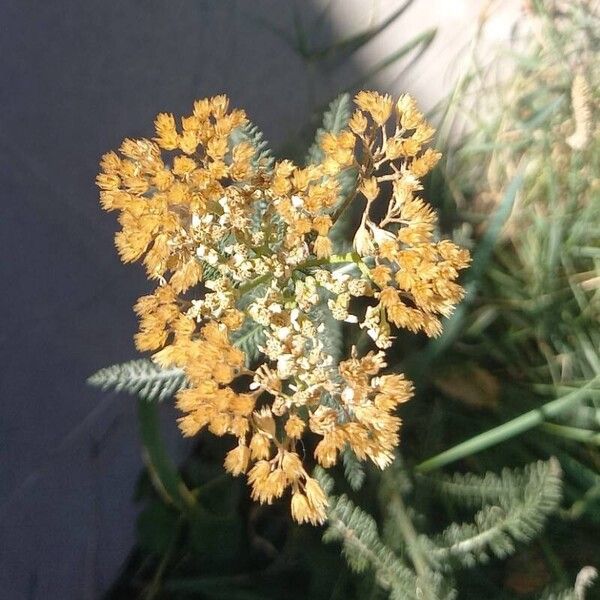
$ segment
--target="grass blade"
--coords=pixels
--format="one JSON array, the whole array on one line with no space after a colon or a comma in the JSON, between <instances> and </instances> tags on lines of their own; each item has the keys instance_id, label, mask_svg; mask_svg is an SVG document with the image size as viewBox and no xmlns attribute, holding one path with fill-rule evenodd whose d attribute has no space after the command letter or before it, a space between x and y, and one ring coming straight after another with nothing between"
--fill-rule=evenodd
<instances>
[{"instance_id":1,"label":"grass blade","mask_svg":"<svg viewBox=\"0 0 600 600\"><path fill-rule=\"evenodd\" d=\"M529 411L510 421L476 436L449 449L417 465L414 470L423 473L428 472L489 448L523 433L543 423L547 419L555 417L587 397L589 391L600 379L599 375L581 388L562 397L547 403L539 408Z\"/></svg>"}]
</instances>

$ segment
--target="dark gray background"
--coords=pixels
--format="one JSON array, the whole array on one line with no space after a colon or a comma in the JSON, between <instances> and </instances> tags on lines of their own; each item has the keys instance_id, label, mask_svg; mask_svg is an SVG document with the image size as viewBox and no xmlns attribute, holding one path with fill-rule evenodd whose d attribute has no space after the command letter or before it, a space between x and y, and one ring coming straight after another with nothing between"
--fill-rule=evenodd
<instances>
[{"instance_id":1,"label":"dark gray background","mask_svg":"<svg viewBox=\"0 0 600 600\"><path fill-rule=\"evenodd\" d=\"M305 122L310 112L306 68L297 55L263 20L290 31L294 6L308 19L316 14L310 2L166 0L60 0L41 2L3 0L0 4L0 153L1 157L0 274L3 323L0 348L0 598L58 599L98 597L110 584L134 541L135 510L132 491L141 465L133 399L104 395L84 386L86 377L100 367L136 357L131 338L137 325L130 307L138 296L152 289L138 266L121 266L112 245L116 219L100 211L94 180L101 154L118 146L125 136L152 136L152 119L161 110L187 115L195 98L226 91L236 106L243 106L276 146ZM187 446L175 432L173 413L164 418L175 454L184 455ZM316 73L319 101L328 99L328 94L338 85L324 73ZM331 36L326 17L318 35L324 40Z\"/></svg>"}]
</instances>

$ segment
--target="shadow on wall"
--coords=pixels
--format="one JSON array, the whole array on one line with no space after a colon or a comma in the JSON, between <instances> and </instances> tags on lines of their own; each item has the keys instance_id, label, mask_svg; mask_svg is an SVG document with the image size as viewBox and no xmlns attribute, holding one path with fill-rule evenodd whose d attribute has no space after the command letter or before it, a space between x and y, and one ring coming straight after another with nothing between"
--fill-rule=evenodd
<instances>
[{"instance_id":1,"label":"shadow on wall","mask_svg":"<svg viewBox=\"0 0 600 600\"><path fill-rule=\"evenodd\" d=\"M141 466L133 398L104 396L85 387L85 378L100 367L136 357L131 338L137 326L131 307L137 297L151 289L139 266L122 267L112 246L115 220L99 210L94 182L100 154L119 145L124 136L152 136L151 122L159 111L186 113L195 98L226 92L234 105L244 107L277 148L286 140L302 138L311 115L333 97L336 91L363 79L352 59L352 44L341 53L321 51L335 40L325 2L235 1L208 2L201 0L83 2L72 0L37 4L7 0L0 6L2 73L0 140L2 205L0 228L3 315L9 315L1 335L0 502L0 588L4 599L97 598L111 583L134 541L135 508L132 491ZM189 447L176 432L173 411L165 405L165 423L174 455L184 456ZM294 145L286 145L286 152L294 154Z\"/></svg>"}]
</instances>

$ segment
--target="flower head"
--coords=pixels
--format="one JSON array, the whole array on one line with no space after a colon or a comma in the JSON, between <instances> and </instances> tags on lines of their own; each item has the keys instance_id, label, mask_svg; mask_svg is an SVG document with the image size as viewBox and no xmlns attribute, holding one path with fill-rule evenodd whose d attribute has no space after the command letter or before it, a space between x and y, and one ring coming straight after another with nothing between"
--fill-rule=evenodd
<instances>
[{"instance_id":1,"label":"flower head","mask_svg":"<svg viewBox=\"0 0 600 600\"><path fill-rule=\"evenodd\" d=\"M180 428L187 437L206 429L216 435L232 435L238 442L226 455L224 468L233 475L246 475L255 501L268 504L290 492L292 518L301 523L322 524L326 517L327 498L300 455L306 453L302 438L308 431L317 440L310 454L325 469L336 464L344 448L384 469L392 461L402 425L395 409L412 396L412 385L399 374L381 374L386 367L384 351L392 344L394 327L437 336L441 329L440 316L448 316L464 292L456 282L459 271L468 265L468 253L451 242L434 239L436 216L420 196L420 180L436 163L440 155L422 147L434 132L407 95L394 104L391 97L372 92L360 92L348 128L320 136L323 161L301 168L286 160L270 165L261 159L244 133L247 121L244 111L231 109L225 95L196 101L192 114L179 120L167 112L157 115L153 139L125 140L119 151L104 155L98 180L103 209L119 211L120 230L114 240L123 262L141 260L158 287L135 304L141 327L135 339L138 350L154 352L153 358L160 366L183 368L189 385L177 395ZM378 349L359 357L354 349L345 360L332 351L322 315L327 309L333 318L364 328ZM355 252L339 256L332 233L341 208L351 200L362 202L363 216L354 237ZM339 173L350 166L359 173L356 188L349 198L340 199ZM250 331L258 333L252 360L241 348ZM352 299L362 296L369 304L364 314L357 313Z\"/></svg>"}]
</instances>

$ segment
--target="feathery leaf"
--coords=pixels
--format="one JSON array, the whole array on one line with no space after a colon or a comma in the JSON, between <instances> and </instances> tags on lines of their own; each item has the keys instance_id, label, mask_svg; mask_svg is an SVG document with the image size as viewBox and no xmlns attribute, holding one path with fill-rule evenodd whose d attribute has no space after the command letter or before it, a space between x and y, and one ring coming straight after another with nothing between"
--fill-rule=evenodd
<instances>
[{"instance_id":1,"label":"feathery leaf","mask_svg":"<svg viewBox=\"0 0 600 600\"><path fill-rule=\"evenodd\" d=\"M183 370L177 368L163 369L148 359L140 359L103 368L88 378L87 383L103 390L111 389L117 392L123 391L149 401L161 401L172 396L181 389L187 387L187 382Z\"/></svg>"},{"instance_id":2,"label":"feathery leaf","mask_svg":"<svg viewBox=\"0 0 600 600\"><path fill-rule=\"evenodd\" d=\"M255 168L260 167L269 172L272 169L274 161L274 157L268 143L264 138L264 134L257 126L250 122L238 128L233 131L230 137L231 145L234 146L244 141L249 143L255 148L255 152L252 163Z\"/></svg>"},{"instance_id":3,"label":"feathery leaf","mask_svg":"<svg viewBox=\"0 0 600 600\"><path fill-rule=\"evenodd\" d=\"M259 348L265 341L264 327L250 318L247 318L240 329L231 334L232 343L243 351L246 355L247 364L254 362L261 354Z\"/></svg>"},{"instance_id":4,"label":"feathery leaf","mask_svg":"<svg viewBox=\"0 0 600 600\"><path fill-rule=\"evenodd\" d=\"M420 541L427 550L428 557L440 569L447 569L455 561L469 567L478 562L485 562L491 553L501 559L514 551L515 542L528 542L542 531L547 517L558 507L561 497L561 470L558 461L553 458L546 462L538 461L522 469L512 471L505 469L500 477L488 474L484 478L471 475L456 475L451 479L442 480L437 484L439 492L463 502L470 506L484 506L475 514L474 523L453 524L432 540L421 535Z\"/></svg>"},{"instance_id":5,"label":"feathery leaf","mask_svg":"<svg viewBox=\"0 0 600 600\"><path fill-rule=\"evenodd\" d=\"M323 118L322 127L318 129L315 135L315 139L307 154L306 159L306 164L319 164L325 156L320 146L321 137L327 132L337 134L341 132L347 125L351 115L351 99L349 93L345 93L340 95L329 104L328 110L324 113Z\"/></svg>"},{"instance_id":6,"label":"feathery leaf","mask_svg":"<svg viewBox=\"0 0 600 600\"><path fill-rule=\"evenodd\" d=\"M355 505L345 494L339 497L329 496L329 505L327 511L328 527L323 536L323 542L341 542L343 553L350 567L357 573L361 573L370 568L374 571L378 584L388 592L391 600L407 600L424 598L439 599L449 599L455 596L453 591L444 587L445 583L438 574L433 574L426 582L421 580L408 566L387 547L383 544L379 536L375 520L367 513ZM331 478L318 466L314 474L326 491L330 492L333 484Z\"/></svg>"},{"instance_id":7,"label":"feathery leaf","mask_svg":"<svg viewBox=\"0 0 600 600\"><path fill-rule=\"evenodd\" d=\"M361 488L366 477L364 467L350 448L346 447L343 451L341 455L344 468L344 474L352 490L357 491Z\"/></svg>"}]
</instances>

